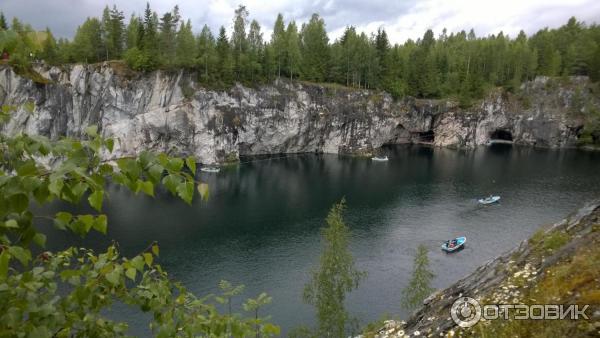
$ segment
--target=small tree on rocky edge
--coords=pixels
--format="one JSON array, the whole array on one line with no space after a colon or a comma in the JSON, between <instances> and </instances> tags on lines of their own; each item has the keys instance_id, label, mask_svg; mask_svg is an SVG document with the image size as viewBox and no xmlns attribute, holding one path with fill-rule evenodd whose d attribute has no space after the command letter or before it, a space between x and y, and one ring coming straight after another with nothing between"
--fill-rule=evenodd
<instances>
[{"instance_id":1,"label":"small tree on rocky edge","mask_svg":"<svg viewBox=\"0 0 600 338\"><path fill-rule=\"evenodd\" d=\"M432 293L435 289L430 286L432 280L435 276L429 269L428 249L422 244L418 246L414 260L414 264L412 277L408 285L402 290L402 305L407 309L414 309L422 303L424 299Z\"/></svg>"},{"instance_id":2,"label":"small tree on rocky edge","mask_svg":"<svg viewBox=\"0 0 600 338\"><path fill-rule=\"evenodd\" d=\"M358 287L360 281L366 274L355 268L354 261L349 249L349 243L350 231L343 221L342 213L345 207L345 199L335 205L331 209L326 219L327 227L323 229L324 248L321 255L319 268L313 272L311 280L305 287L303 296L306 303L316 306L318 326L314 335L318 337L344 337L347 325L350 321L349 315L345 309L344 303L347 293Z\"/></svg>"}]
</instances>

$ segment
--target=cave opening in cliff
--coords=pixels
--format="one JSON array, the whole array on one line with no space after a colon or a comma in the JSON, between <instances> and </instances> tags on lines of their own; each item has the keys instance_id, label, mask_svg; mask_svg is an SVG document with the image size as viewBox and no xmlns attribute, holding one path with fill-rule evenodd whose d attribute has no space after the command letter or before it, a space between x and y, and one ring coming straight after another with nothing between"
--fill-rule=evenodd
<instances>
[{"instance_id":1,"label":"cave opening in cliff","mask_svg":"<svg viewBox=\"0 0 600 338\"><path fill-rule=\"evenodd\" d=\"M419 143L433 143L435 140L435 134L433 130L429 130L425 132L418 132L417 134L417 138Z\"/></svg>"},{"instance_id":2,"label":"cave opening in cliff","mask_svg":"<svg viewBox=\"0 0 600 338\"><path fill-rule=\"evenodd\" d=\"M513 141L513 137L511 132L503 129L495 129L490 135L490 139L493 140L508 141L512 142Z\"/></svg>"},{"instance_id":3,"label":"cave opening in cliff","mask_svg":"<svg viewBox=\"0 0 600 338\"><path fill-rule=\"evenodd\" d=\"M391 138L382 144L384 145L388 145L403 144L410 143L411 141L411 134L403 125L399 123L394 130Z\"/></svg>"}]
</instances>

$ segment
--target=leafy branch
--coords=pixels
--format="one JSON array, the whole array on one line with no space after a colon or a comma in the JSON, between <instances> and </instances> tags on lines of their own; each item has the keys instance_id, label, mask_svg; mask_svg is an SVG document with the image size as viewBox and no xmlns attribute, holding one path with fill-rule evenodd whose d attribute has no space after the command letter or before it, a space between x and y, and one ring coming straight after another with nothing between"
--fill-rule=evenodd
<instances>
[{"instance_id":1,"label":"leafy branch","mask_svg":"<svg viewBox=\"0 0 600 338\"><path fill-rule=\"evenodd\" d=\"M256 312L254 318L247 319L233 314L230 306L227 314L221 314L217 308L223 298L238 295L243 290L237 286L225 291L223 296L198 298L187 290L183 285L171 279L156 261L159 254L158 244L154 242L136 256L130 258L121 256L115 242L98 255L90 249L73 247L57 252L44 251L33 258L31 245L45 248L46 236L35 227L38 221L51 219L56 228L83 236L94 230L106 235L109 219L102 211L108 182L119 184L134 192L154 196L156 187L161 186L190 205L197 191L202 199L208 199L208 185L195 179L196 163L193 157L181 158L143 152L139 156L109 159L114 147L114 140L100 136L96 127L89 127L81 140L68 138L52 141L44 137L23 134L14 136L0 135L0 336L70 337L75 336L126 336L128 323L106 319L104 312L116 302L126 304L152 314L151 331L158 337L190 337L199 335L209 337L262 335L269 336L279 335L279 327L259 320ZM35 203L43 205L58 200L80 205L83 201L99 213L76 215L61 211L52 216L35 214L31 207Z\"/></svg>"}]
</instances>

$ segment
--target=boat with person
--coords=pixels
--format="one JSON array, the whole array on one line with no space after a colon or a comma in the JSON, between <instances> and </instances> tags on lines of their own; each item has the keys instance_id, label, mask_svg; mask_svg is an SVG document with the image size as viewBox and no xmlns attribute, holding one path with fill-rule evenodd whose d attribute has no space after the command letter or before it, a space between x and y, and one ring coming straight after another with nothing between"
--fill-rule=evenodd
<instances>
[{"instance_id":1,"label":"boat with person","mask_svg":"<svg viewBox=\"0 0 600 338\"><path fill-rule=\"evenodd\" d=\"M492 204L498 202L501 198L500 196L496 196L490 195L490 196L483 198L482 198L477 201L481 204L486 205Z\"/></svg>"},{"instance_id":2,"label":"boat with person","mask_svg":"<svg viewBox=\"0 0 600 338\"><path fill-rule=\"evenodd\" d=\"M202 167L199 169L203 172L212 173L216 173L220 172L220 168L216 167Z\"/></svg>"},{"instance_id":3,"label":"boat with person","mask_svg":"<svg viewBox=\"0 0 600 338\"><path fill-rule=\"evenodd\" d=\"M375 156L370 159L373 161L380 161L378 162L388 161L388 157L386 156L383 157L379 156Z\"/></svg>"},{"instance_id":4,"label":"boat with person","mask_svg":"<svg viewBox=\"0 0 600 338\"><path fill-rule=\"evenodd\" d=\"M462 236L463 237L458 237L447 241L442 244L441 249L447 253L450 253L458 251L463 249L466 242L466 237Z\"/></svg>"}]
</instances>

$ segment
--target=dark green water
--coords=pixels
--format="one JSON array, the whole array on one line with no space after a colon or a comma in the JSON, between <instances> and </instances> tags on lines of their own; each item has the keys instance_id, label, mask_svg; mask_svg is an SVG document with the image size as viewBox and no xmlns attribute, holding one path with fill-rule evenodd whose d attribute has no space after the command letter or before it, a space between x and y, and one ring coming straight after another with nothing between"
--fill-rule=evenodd
<instances>
[{"instance_id":1,"label":"dark green water","mask_svg":"<svg viewBox=\"0 0 600 338\"><path fill-rule=\"evenodd\" d=\"M345 195L348 206L346 221L352 231L352 251L358 267L368 272L368 277L347 301L347 308L364 323L377 319L384 313L407 316L400 306L400 292L409 279L416 246L422 243L429 248L432 267L436 275L434 288L447 287L483 263L509 249L532 234L539 225L557 221L590 199L600 196L600 154L570 150L560 151L500 146L467 151L410 146L386 148L390 161L378 163L369 160L329 155L305 155L251 162L213 174L200 174L211 186L211 199L207 202L196 201L192 207L165 194L155 199L133 195L119 187L111 188L106 210L109 216L109 236L95 235L82 240L55 231L48 237L52 247L59 248L69 244L83 244L103 249L111 239L116 239L125 255L136 254L156 239L161 247L160 263L174 276L199 295L216 292L219 279L246 284L245 296L253 297L266 290L273 298L273 303L263 311L272 315L272 321L282 326L284 333L294 326L314 323L314 311L301 301L302 289L318 259L320 247L320 228L330 206ZM447 255L438 250L442 240L463 234L468 238L467 247L459 254ZM132 334L147 335L145 317L131 315L124 309L114 309L115 315L132 321ZM479 207L474 198L492 193L503 196L500 205Z\"/></svg>"}]
</instances>

